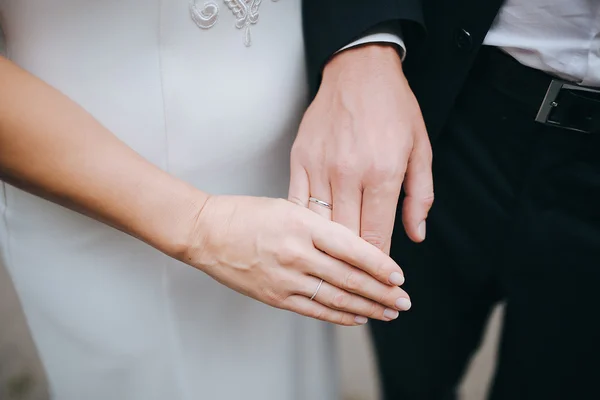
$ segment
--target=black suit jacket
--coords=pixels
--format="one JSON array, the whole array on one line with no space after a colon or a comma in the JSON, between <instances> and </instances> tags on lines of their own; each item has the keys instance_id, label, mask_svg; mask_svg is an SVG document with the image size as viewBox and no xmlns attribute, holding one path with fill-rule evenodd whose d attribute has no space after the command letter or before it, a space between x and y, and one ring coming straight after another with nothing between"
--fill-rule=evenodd
<instances>
[{"instance_id":1,"label":"black suit jacket","mask_svg":"<svg viewBox=\"0 0 600 400\"><path fill-rule=\"evenodd\" d=\"M313 95L318 90L322 68L330 57L338 50L362 35L367 30L385 22L396 25L407 47L407 56L403 65L405 74L419 102L429 134L433 140L443 126L455 100L463 85L478 51L504 0L303 0L303 22L309 75Z\"/></svg>"}]
</instances>

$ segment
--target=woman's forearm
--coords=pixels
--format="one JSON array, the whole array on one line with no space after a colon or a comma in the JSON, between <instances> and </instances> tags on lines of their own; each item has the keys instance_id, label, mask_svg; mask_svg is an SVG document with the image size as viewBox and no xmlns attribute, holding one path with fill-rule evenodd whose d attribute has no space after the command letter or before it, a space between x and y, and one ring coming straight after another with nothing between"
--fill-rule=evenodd
<instances>
[{"instance_id":1,"label":"woman's forearm","mask_svg":"<svg viewBox=\"0 0 600 400\"><path fill-rule=\"evenodd\" d=\"M206 200L206 195L187 184L174 178L148 162L117 138L80 107L65 96L0 56L0 179L35 194L95 218L143 240L167 254L176 255L184 251L196 216Z\"/></svg>"}]
</instances>

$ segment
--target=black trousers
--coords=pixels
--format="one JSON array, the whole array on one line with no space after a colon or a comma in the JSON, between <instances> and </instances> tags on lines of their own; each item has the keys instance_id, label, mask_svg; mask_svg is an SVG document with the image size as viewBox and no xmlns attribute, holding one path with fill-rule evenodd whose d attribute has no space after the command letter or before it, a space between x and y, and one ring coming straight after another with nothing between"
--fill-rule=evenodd
<instances>
[{"instance_id":1,"label":"black trousers","mask_svg":"<svg viewBox=\"0 0 600 400\"><path fill-rule=\"evenodd\" d=\"M478 347L490 312L497 302L506 301L506 308L497 368L490 394L492 400L600 399L600 134L580 134L533 122L537 109L523 99L517 84L511 86L495 81L490 65L481 60L471 74L440 137L434 144L434 178L436 199L428 220L426 242L414 245L405 235L401 224L397 224L391 253L406 272L405 288L412 297L413 308L392 323L370 322L386 400L444 400L456 398L456 391L470 358Z\"/></svg>"}]
</instances>

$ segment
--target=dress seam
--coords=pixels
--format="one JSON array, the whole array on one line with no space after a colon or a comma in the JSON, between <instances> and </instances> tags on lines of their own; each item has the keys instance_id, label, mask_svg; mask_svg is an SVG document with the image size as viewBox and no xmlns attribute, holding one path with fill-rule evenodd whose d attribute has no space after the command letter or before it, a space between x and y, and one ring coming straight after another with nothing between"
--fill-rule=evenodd
<instances>
[{"instance_id":1,"label":"dress seam","mask_svg":"<svg viewBox=\"0 0 600 400\"><path fill-rule=\"evenodd\" d=\"M169 262L167 259L162 267L161 285L163 296L165 300L164 307L164 312L169 325L168 332L170 336L170 348L173 350L170 357L173 362L172 372L178 385L178 391L184 400L188 398L185 384L179 370L181 365L182 355L181 347L177 339L181 335L177 335L178 331L178 327L173 317L170 306L166 300L169 299L169 294L167 276L169 269ZM169 141L164 81L162 58L162 0L157 0L158 6L158 61L160 86L164 125L164 139L165 156L164 160L166 172L170 172L169 147Z\"/></svg>"},{"instance_id":2,"label":"dress seam","mask_svg":"<svg viewBox=\"0 0 600 400\"><path fill-rule=\"evenodd\" d=\"M12 258L10 248L10 235L8 219L7 214L8 207L7 184L4 182L0 182L2 185L2 200L4 206L2 210L2 220L5 228L6 236L7 237L3 240L7 243L4 247L6 252L5 257L6 264L5 267L12 262Z\"/></svg>"}]
</instances>

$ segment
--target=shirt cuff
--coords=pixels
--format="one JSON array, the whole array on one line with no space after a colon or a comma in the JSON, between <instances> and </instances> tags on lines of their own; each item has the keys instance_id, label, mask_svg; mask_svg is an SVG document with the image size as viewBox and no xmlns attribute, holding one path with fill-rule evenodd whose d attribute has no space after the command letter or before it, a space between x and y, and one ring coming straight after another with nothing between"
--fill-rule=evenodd
<instances>
[{"instance_id":1,"label":"shirt cuff","mask_svg":"<svg viewBox=\"0 0 600 400\"><path fill-rule=\"evenodd\" d=\"M397 45L402 60L404 60L406 55L406 48L403 40L397 32L397 29L393 30L389 27L385 25L381 25L366 33L364 36L340 49L337 53L353 47L370 43L392 43Z\"/></svg>"}]
</instances>

